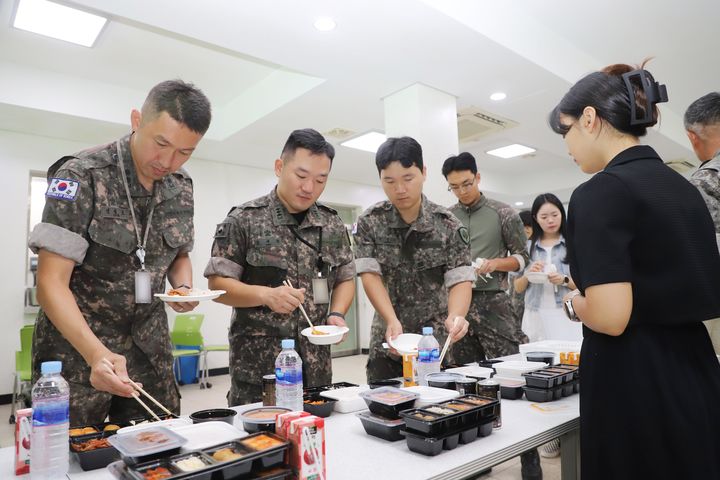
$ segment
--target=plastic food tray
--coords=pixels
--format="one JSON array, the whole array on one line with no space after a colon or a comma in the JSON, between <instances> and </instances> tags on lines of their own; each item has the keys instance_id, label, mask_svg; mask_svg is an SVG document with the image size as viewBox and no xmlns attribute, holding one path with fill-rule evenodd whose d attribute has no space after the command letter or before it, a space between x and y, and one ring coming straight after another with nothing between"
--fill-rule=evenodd
<instances>
[{"instance_id":1,"label":"plastic food tray","mask_svg":"<svg viewBox=\"0 0 720 480\"><path fill-rule=\"evenodd\" d=\"M120 454L117 449L112 446L85 451L79 451L75 450L74 445L86 442L92 439L102 439L114 434L116 432L104 432L90 435L84 435L70 438L70 450L80 464L81 468L85 471L103 468L120 458Z\"/></svg>"},{"instance_id":2,"label":"plastic food tray","mask_svg":"<svg viewBox=\"0 0 720 480\"><path fill-rule=\"evenodd\" d=\"M546 402L555 400L559 400L562 396L563 386L555 387L548 389L535 388L525 386L524 391L525 395L528 401L537 402Z\"/></svg>"},{"instance_id":3,"label":"plastic food tray","mask_svg":"<svg viewBox=\"0 0 720 480\"><path fill-rule=\"evenodd\" d=\"M125 461L130 464L142 462L167 455L171 453L177 453L182 445L187 442L186 438L179 435L170 429L160 426L154 426L153 428L143 429L139 431L132 431L118 434L108 437L108 441L122 454Z\"/></svg>"},{"instance_id":4,"label":"plastic food tray","mask_svg":"<svg viewBox=\"0 0 720 480\"><path fill-rule=\"evenodd\" d=\"M361 387L357 386L350 387L340 388L332 390L321 391L320 395L326 398L337 400L334 407L334 410L341 413L353 412L366 409L366 405L364 399L359 395L362 391L370 389L366 386Z\"/></svg>"},{"instance_id":5,"label":"plastic food tray","mask_svg":"<svg viewBox=\"0 0 720 480\"><path fill-rule=\"evenodd\" d=\"M181 448L182 453L210 447L216 445L221 442L226 442L238 439L247 435L246 433L233 426L221 421L212 421L195 424L187 425L175 428L174 431L188 440Z\"/></svg>"},{"instance_id":6,"label":"plastic food tray","mask_svg":"<svg viewBox=\"0 0 720 480\"><path fill-rule=\"evenodd\" d=\"M318 394L312 394L303 398L303 410L311 414L323 418L329 417L334 409L336 401L328 398L323 397ZM308 402L319 402L317 401L323 402L320 404L312 404Z\"/></svg>"},{"instance_id":7,"label":"plastic food tray","mask_svg":"<svg viewBox=\"0 0 720 480\"><path fill-rule=\"evenodd\" d=\"M522 374L534 371L547 367L547 364L540 362L512 361L505 362L501 362L494 365L494 368L498 375L505 377L516 378L522 378Z\"/></svg>"},{"instance_id":8,"label":"plastic food tray","mask_svg":"<svg viewBox=\"0 0 720 480\"><path fill-rule=\"evenodd\" d=\"M304 395L320 394L320 392L334 390L351 387L358 387L359 385L347 382L338 382L331 384L325 385L312 387L308 387L304 389Z\"/></svg>"},{"instance_id":9,"label":"plastic food tray","mask_svg":"<svg viewBox=\"0 0 720 480\"><path fill-rule=\"evenodd\" d=\"M364 400L371 412L389 419L395 419L399 418L399 412L413 407L414 404L419 395L415 393L393 387L380 387L380 388L363 391L359 394Z\"/></svg>"},{"instance_id":10,"label":"plastic food tray","mask_svg":"<svg viewBox=\"0 0 720 480\"><path fill-rule=\"evenodd\" d=\"M519 345L519 350L524 359L527 352L553 352L555 355L555 364L560 364L560 352L574 352L578 353L581 351L582 341L569 341L547 340L542 341Z\"/></svg>"},{"instance_id":11,"label":"plastic food tray","mask_svg":"<svg viewBox=\"0 0 720 480\"><path fill-rule=\"evenodd\" d=\"M464 375L463 376L480 379L486 379L491 377L494 373L492 368L488 368L475 365L467 365L463 366L454 368L449 368L444 371L448 372L457 373Z\"/></svg>"},{"instance_id":12,"label":"plastic food tray","mask_svg":"<svg viewBox=\"0 0 720 480\"><path fill-rule=\"evenodd\" d=\"M368 411L364 411L356 414L361 421L364 428L367 434L390 441L397 441L403 438L401 433L405 428L405 422L401 419L388 419L374 414Z\"/></svg>"},{"instance_id":13,"label":"plastic food tray","mask_svg":"<svg viewBox=\"0 0 720 480\"><path fill-rule=\"evenodd\" d=\"M428 405L438 403L458 397L460 395L457 391L440 388L425 386L412 386L410 387L404 387L403 390L413 392L419 395L415 402L415 406L418 408Z\"/></svg>"}]
</instances>

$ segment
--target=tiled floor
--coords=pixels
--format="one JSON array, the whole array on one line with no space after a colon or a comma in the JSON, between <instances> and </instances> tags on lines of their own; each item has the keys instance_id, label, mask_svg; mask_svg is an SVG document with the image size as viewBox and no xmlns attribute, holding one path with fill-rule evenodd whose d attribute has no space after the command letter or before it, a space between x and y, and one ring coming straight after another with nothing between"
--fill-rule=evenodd
<instances>
[{"instance_id":1,"label":"tiled floor","mask_svg":"<svg viewBox=\"0 0 720 480\"><path fill-rule=\"evenodd\" d=\"M201 409L227 406L225 396L229 388L229 375L210 377L212 388L208 389L200 389L197 384L181 386L182 401L181 414L186 415ZM333 360L333 382L343 381L360 384L365 382L365 363L367 359L366 354L346 357L337 358ZM478 477L479 480L521 480L519 457L492 468L491 474ZM0 447L12 446L14 442L14 426L7 423L10 413L10 405L0 405ZM560 462L559 458L546 459L542 458L543 480L560 480Z\"/></svg>"}]
</instances>

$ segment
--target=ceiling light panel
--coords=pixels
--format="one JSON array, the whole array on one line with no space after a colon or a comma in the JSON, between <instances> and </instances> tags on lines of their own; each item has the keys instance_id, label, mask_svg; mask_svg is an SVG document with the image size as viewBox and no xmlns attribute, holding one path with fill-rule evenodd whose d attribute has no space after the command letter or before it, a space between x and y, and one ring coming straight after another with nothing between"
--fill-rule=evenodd
<instances>
[{"instance_id":1,"label":"ceiling light panel","mask_svg":"<svg viewBox=\"0 0 720 480\"><path fill-rule=\"evenodd\" d=\"M341 145L347 147L375 153L381 144L387 139L386 135L376 131L372 131L359 136L358 136L346 141L342 142Z\"/></svg>"},{"instance_id":2,"label":"ceiling light panel","mask_svg":"<svg viewBox=\"0 0 720 480\"><path fill-rule=\"evenodd\" d=\"M103 28L107 22L106 18L45 0L19 0L13 22L13 27L24 30L88 47L92 47Z\"/></svg>"},{"instance_id":3,"label":"ceiling light panel","mask_svg":"<svg viewBox=\"0 0 720 480\"><path fill-rule=\"evenodd\" d=\"M536 149L519 144L513 144L503 147L499 148L488 151L486 151L487 154L506 159L529 154L535 152Z\"/></svg>"}]
</instances>

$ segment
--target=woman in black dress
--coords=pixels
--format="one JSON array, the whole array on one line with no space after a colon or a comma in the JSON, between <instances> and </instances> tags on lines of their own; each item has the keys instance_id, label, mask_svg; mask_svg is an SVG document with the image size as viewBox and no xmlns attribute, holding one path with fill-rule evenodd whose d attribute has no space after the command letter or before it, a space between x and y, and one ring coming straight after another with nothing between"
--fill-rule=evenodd
<instances>
[{"instance_id":1,"label":"woman in black dress","mask_svg":"<svg viewBox=\"0 0 720 480\"><path fill-rule=\"evenodd\" d=\"M665 165L652 147L640 145L639 139L658 119L656 103L668 100L664 85L659 85L646 70L623 65L613 65L589 75L573 86L549 116L552 129L563 136L571 156L584 172L596 174L575 190L570 200L568 223L568 251L572 277L579 287L564 298L567 315L584 324L580 372L581 471L583 479L720 479L720 367L702 321L720 316L720 264L712 219L699 193L688 181Z\"/></svg>"}]
</instances>

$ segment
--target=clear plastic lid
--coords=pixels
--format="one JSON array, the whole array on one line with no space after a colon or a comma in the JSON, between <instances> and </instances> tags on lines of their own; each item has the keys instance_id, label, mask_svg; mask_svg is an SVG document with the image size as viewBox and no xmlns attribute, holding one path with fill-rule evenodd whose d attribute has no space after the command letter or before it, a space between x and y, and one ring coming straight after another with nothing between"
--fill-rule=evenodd
<instances>
[{"instance_id":1,"label":"clear plastic lid","mask_svg":"<svg viewBox=\"0 0 720 480\"><path fill-rule=\"evenodd\" d=\"M181 446L188 441L185 437L181 436L169 429L161 426L154 427L125 433L121 433L108 437L108 441L122 454L129 457L135 457L149 455L176 448Z\"/></svg>"},{"instance_id":2,"label":"clear plastic lid","mask_svg":"<svg viewBox=\"0 0 720 480\"><path fill-rule=\"evenodd\" d=\"M448 382L452 382L466 378L463 374L458 373L444 372L435 372L426 374L426 381Z\"/></svg>"},{"instance_id":3,"label":"clear plastic lid","mask_svg":"<svg viewBox=\"0 0 720 480\"><path fill-rule=\"evenodd\" d=\"M241 420L248 423L274 423L278 414L282 414L290 412L292 410L288 408L272 406L273 407L263 407L251 409L241 413L240 416Z\"/></svg>"},{"instance_id":4,"label":"clear plastic lid","mask_svg":"<svg viewBox=\"0 0 720 480\"><path fill-rule=\"evenodd\" d=\"M371 401L391 406L417 399L419 395L416 393L393 387L380 387L380 388L368 390L361 392L360 396L367 401Z\"/></svg>"},{"instance_id":5,"label":"clear plastic lid","mask_svg":"<svg viewBox=\"0 0 720 480\"><path fill-rule=\"evenodd\" d=\"M360 418L371 422L377 424L388 427L393 427L404 424L406 422L402 419L389 419L376 415L369 411L365 411L355 414Z\"/></svg>"}]
</instances>

